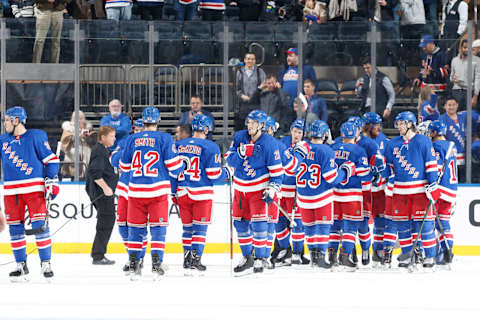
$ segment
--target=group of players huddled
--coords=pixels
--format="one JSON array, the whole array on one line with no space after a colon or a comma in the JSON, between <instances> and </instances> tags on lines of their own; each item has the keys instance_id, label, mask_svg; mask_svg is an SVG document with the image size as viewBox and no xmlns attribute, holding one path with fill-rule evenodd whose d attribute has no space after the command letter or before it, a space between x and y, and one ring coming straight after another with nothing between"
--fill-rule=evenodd
<instances>
[{"instance_id":1,"label":"group of players huddled","mask_svg":"<svg viewBox=\"0 0 480 320\"><path fill-rule=\"evenodd\" d=\"M441 121L433 121L419 134L415 116L409 111L399 113L394 122L401 135L389 141L381 131L382 118L375 113L367 112L361 117L350 117L340 128L341 136L333 142L328 125L324 121L316 120L308 126L303 119L297 119L290 127L291 135L278 140L273 137L278 127L275 120L262 111L254 110L246 118L247 129L235 133L231 146L223 157L227 165L222 166L222 155L218 146L206 137L213 127L210 118L200 114L195 115L192 122L193 137L174 142L169 134L157 131L161 113L154 107L146 107L142 113L143 128L132 134L112 154L110 163L120 169L121 175L116 191L118 196L117 223L130 259L123 269L134 280L141 276L149 228L153 275L157 278L165 273L163 262L167 227L169 218L168 197L178 206L183 227L184 274L202 273L207 269L201 262L215 197L213 186L214 182L228 179L233 186L232 217L243 258L233 271L235 275L263 272L265 268L305 264L324 270L342 268L349 271L357 270L356 237L360 240L362 265L370 264L370 245L374 266L391 267L393 248L398 238L402 253L399 257L399 268L411 267L410 260L431 271L436 264L447 265L452 261L453 236L450 231L449 221L457 190L456 150L453 143L445 140L446 128ZM58 159L49 149L45 134L37 130L24 130L26 115L23 109L13 108L7 111L4 123L8 133L1 136L6 211L17 268L10 277L22 277L27 273L22 209L28 204L34 227L44 226L46 211L43 191L47 190L48 197L58 194ZM36 235L45 278L53 276L49 262L51 242L48 227ZM304 256L304 240L310 253L310 260ZM369 224L373 219L373 246ZM27 158L31 166L24 167ZM276 247L271 250L276 237Z\"/></svg>"}]
</instances>

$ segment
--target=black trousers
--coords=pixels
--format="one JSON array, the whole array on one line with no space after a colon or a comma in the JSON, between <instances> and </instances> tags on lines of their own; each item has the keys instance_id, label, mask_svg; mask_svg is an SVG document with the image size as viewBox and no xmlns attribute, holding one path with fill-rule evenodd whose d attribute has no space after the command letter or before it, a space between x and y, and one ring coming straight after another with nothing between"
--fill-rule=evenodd
<instances>
[{"instance_id":1,"label":"black trousers","mask_svg":"<svg viewBox=\"0 0 480 320\"><path fill-rule=\"evenodd\" d=\"M161 20L163 15L163 8L164 4L162 4L158 6L138 6L138 7L141 17L142 20Z\"/></svg>"},{"instance_id":2,"label":"black trousers","mask_svg":"<svg viewBox=\"0 0 480 320\"><path fill-rule=\"evenodd\" d=\"M103 258L106 252L107 247L116 219L115 215L114 200L114 196L108 197L104 196L95 202L94 205L97 211L97 217L96 232L93 244L92 249L91 255L94 260L99 260Z\"/></svg>"},{"instance_id":3,"label":"black trousers","mask_svg":"<svg viewBox=\"0 0 480 320\"><path fill-rule=\"evenodd\" d=\"M202 9L201 11L202 19L205 21L222 21L224 18L224 11L222 10L206 9Z\"/></svg>"}]
</instances>

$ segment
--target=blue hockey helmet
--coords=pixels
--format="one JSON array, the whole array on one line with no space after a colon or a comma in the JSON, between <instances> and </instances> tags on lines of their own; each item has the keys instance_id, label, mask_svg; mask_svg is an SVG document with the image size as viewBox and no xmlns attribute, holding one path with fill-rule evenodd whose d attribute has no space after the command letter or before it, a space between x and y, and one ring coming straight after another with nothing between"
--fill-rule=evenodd
<instances>
[{"instance_id":1,"label":"blue hockey helmet","mask_svg":"<svg viewBox=\"0 0 480 320\"><path fill-rule=\"evenodd\" d=\"M213 127L211 119L207 116L202 114L197 114L193 117L192 124L192 130L195 131L204 131L206 127L210 131L212 131L212 127Z\"/></svg>"},{"instance_id":2,"label":"blue hockey helmet","mask_svg":"<svg viewBox=\"0 0 480 320\"><path fill-rule=\"evenodd\" d=\"M269 116L267 116L267 118L265 126L264 131L268 131L269 128L272 128L273 132L276 132L278 129L279 125L273 117Z\"/></svg>"},{"instance_id":3,"label":"blue hockey helmet","mask_svg":"<svg viewBox=\"0 0 480 320\"><path fill-rule=\"evenodd\" d=\"M263 124L264 126L265 127L268 115L263 111L261 110L252 110L247 116L245 123L246 126L248 122L248 119L251 119L258 122L259 124Z\"/></svg>"},{"instance_id":4,"label":"blue hockey helmet","mask_svg":"<svg viewBox=\"0 0 480 320\"><path fill-rule=\"evenodd\" d=\"M150 124L157 124L160 120L160 114L159 110L155 107L147 107L143 110L142 117L143 123L145 124L149 123Z\"/></svg>"},{"instance_id":5,"label":"blue hockey helmet","mask_svg":"<svg viewBox=\"0 0 480 320\"><path fill-rule=\"evenodd\" d=\"M350 121L347 121L341 125L340 131L342 138L348 139L352 139L356 137L357 135L357 131L358 127L357 126L354 122Z\"/></svg>"},{"instance_id":6,"label":"blue hockey helmet","mask_svg":"<svg viewBox=\"0 0 480 320\"><path fill-rule=\"evenodd\" d=\"M361 117L355 116L350 116L347 120L347 122L351 122L355 123L355 124L358 128L362 128L365 124Z\"/></svg>"},{"instance_id":7,"label":"blue hockey helmet","mask_svg":"<svg viewBox=\"0 0 480 320\"><path fill-rule=\"evenodd\" d=\"M299 130L304 130L305 128L305 135L307 131L308 132L309 129L308 126L303 119L297 119L293 122L292 123L290 127L290 130L294 128L301 129Z\"/></svg>"},{"instance_id":8,"label":"blue hockey helmet","mask_svg":"<svg viewBox=\"0 0 480 320\"><path fill-rule=\"evenodd\" d=\"M18 118L19 122L24 123L26 123L25 122L27 118L27 114L24 108L20 106L15 106L6 110L6 115L11 117L13 121L14 118Z\"/></svg>"},{"instance_id":9,"label":"blue hockey helmet","mask_svg":"<svg viewBox=\"0 0 480 320\"><path fill-rule=\"evenodd\" d=\"M435 131L437 135L445 136L446 134L446 130L447 130L446 126L442 121L436 120L430 123L428 127L428 133L429 135Z\"/></svg>"},{"instance_id":10,"label":"blue hockey helmet","mask_svg":"<svg viewBox=\"0 0 480 320\"><path fill-rule=\"evenodd\" d=\"M310 136L313 137L317 138L321 138L325 135L328 134L329 129L328 125L325 121L319 120L314 120L310 126Z\"/></svg>"},{"instance_id":11,"label":"blue hockey helmet","mask_svg":"<svg viewBox=\"0 0 480 320\"><path fill-rule=\"evenodd\" d=\"M372 112L367 112L362 116L362 120L367 124L380 124L382 123L382 119L380 115L376 113Z\"/></svg>"},{"instance_id":12,"label":"blue hockey helmet","mask_svg":"<svg viewBox=\"0 0 480 320\"><path fill-rule=\"evenodd\" d=\"M395 119L395 127L399 127L397 126L397 122L401 121L405 121L408 123L410 120L415 127L416 123L416 118L414 114L410 111L404 111L397 115Z\"/></svg>"},{"instance_id":13,"label":"blue hockey helmet","mask_svg":"<svg viewBox=\"0 0 480 320\"><path fill-rule=\"evenodd\" d=\"M142 119L141 118L136 120L135 120L133 124L133 127L143 128L144 127L144 123Z\"/></svg>"}]
</instances>

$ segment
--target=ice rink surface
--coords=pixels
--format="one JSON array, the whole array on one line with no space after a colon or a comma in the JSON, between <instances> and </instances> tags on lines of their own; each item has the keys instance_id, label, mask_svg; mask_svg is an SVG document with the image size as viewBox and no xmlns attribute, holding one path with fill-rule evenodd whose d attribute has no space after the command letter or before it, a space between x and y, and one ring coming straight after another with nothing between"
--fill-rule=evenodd
<instances>
[{"instance_id":1,"label":"ice rink surface","mask_svg":"<svg viewBox=\"0 0 480 320\"><path fill-rule=\"evenodd\" d=\"M181 254L167 254L164 262L169 266L166 275L158 281L153 281L149 256L147 258L142 278L136 282L131 282L121 271L127 255L108 255L118 263L112 266L93 266L89 256L84 254L56 254L51 262L55 275L53 282L49 284L41 277L38 255L29 255L30 283L10 283L7 273L14 268L14 264L0 267L0 319L223 319L261 320L296 319L426 319L480 319L480 257L456 257L451 271L405 273L395 269L384 271L362 268L355 273L339 272L320 272L309 267L291 268L279 268L259 276L253 275L237 278L231 277L229 256L221 254L206 254L201 261L209 268L204 277L184 277L181 265L183 258ZM12 255L0 255L0 264L12 260ZM235 256L234 263L238 262L241 256Z\"/></svg>"}]
</instances>

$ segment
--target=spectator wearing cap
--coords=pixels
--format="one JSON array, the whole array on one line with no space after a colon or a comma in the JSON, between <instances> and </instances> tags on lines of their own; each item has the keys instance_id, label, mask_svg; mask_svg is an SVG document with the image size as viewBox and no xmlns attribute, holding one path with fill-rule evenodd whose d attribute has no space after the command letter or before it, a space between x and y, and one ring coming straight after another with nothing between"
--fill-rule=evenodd
<instances>
[{"instance_id":1,"label":"spectator wearing cap","mask_svg":"<svg viewBox=\"0 0 480 320\"><path fill-rule=\"evenodd\" d=\"M196 114L203 114L207 116L211 119L212 123L212 130L208 132L207 138L211 140L213 139L213 133L215 130L215 123L213 115L209 111L202 109L203 103L201 97L197 95L193 95L190 99L190 105L191 109L188 111L182 113L177 124L177 125L191 125L193 118Z\"/></svg>"},{"instance_id":2,"label":"spectator wearing cap","mask_svg":"<svg viewBox=\"0 0 480 320\"><path fill-rule=\"evenodd\" d=\"M468 40L463 39L461 42L458 55L452 59L451 68L450 80L453 84L452 91L452 96L455 97L459 105L459 110L465 110L467 105L468 69L468 54L469 56ZM473 89L472 106L476 106L480 89L480 67L479 62L480 58L476 57L472 57L472 64L473 74L472 72Z\"/></svg>"},{"instance_id":3,"label":"spectator wearing cap","mask_svg":"<svg viewBox=\"0 0 480 320\"><path fill-rule=\"evenodd\" d=\"M462 0L449 0L444 2L442 12L442 27L441 31L443 39L450 40L446 43L450 43L452 42L463 34L466 29L467 25L468 15L468 4Z\"/></svg>"},{"instance_id":4,"label":"spectator wearing cap","mask_svg":"<svg viewBox=\"0 0 480 320\"><path fill-rule=\"evenodd\" d=\"M298 79L299 75L298 64L298 48L291 48L286 51L287 55L286 60L287 65L282 67L279 74L277 78L279 83L284 91L290 96L289 106L293 108L293 101L298 93ZM314 70L311 65L303 65L303 81L306 79L311 79L314 83L316 88L317 84L317 78Z\"/></svg>"},{"instance_id":5,"label":"spectator wearing cap","mask_svg":"<svg viewBox=\"0 0 480 320\"><path fill-rule=\"evenodd\" d=\"M130 132L131 126L130 122L131 122L130 118L126 115L122 113L122 104L118 99L110 100L109 107L109 112L111 113L103 117L100 122L100 126L108 126L114 128L116 133L116 139L113 146L109 149L112 151L125 139Z\"/></svg>"},{"instance_id":6,"label":"spectator wearing cap","mask_svg":"<svg viewBox=\"0 0 480 320\"><path fill-rule=\"evenodd\" d=\"M449 76L450 64L450 59L440 48L436 46L433 37L429 35L422 37L419 47L422 48L425 54L422 60L421 69L418 77L414 80L413 85L423 87L427 85L432 88L433 93L437 94L446 92L447 88L447 81Z\"/></svg>"},{"instance_id":7,"label":"spectator wearing cap","mask_svg":"<svg viewBox=\"0 0 480 320\"><path fill-rule=\"evenodd\" d=\"M479 57L480 53L480 39L478 39L473 41L472 46L473 56Z\"/></svg>"},{"instance_id":8,"label":"spectator wearing cap","mask_svg":"<svg viewBox=\"0 0 480 320\"><path fill-rule=\"evenodd\" d=\"M235 129L240 130L244 128L244 120L249 113L251 111L258 108L259 102L258 95L255 94L259 87L266 79L266 74L262 69L256 66L256 58L255 54L251 52L247 52L244 57L244 66L238 69L236 75L236 86L237 90L236 92L238 99L238 113L236 114Z\"/></svg>"},{"instance_id":9,"label":"spectator wearing cap","mask_svg":"<svg viewBox=\"0 0 480 320\"><path fill-rule=\"evenodd\" d=\"M395 102L395 91L392 83L388 76L378 70L374 70L376 76L375 93L375 112L381 114L385 120L389 117L393 106ZM361 79L357 80L356 85L356 91L362 99L362 105L368 108L372 108L371 86L372 88L372 69L370 57L365 57L362 62L362 65L365 72Z\"/></svg>"},{"instance_id":10,"label":"spectator wearing cap","mask_svg":"<svg viewBox=\"0 0 480 320\"><path fill-rule=\"evenodd\" d=\"M400 30L402 39L413 40L420 39L424 32L425 22L426 24L424 7L423 0L400 0L401 7L400 8Z\"/></svg>"}]
</instances>

